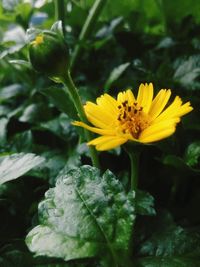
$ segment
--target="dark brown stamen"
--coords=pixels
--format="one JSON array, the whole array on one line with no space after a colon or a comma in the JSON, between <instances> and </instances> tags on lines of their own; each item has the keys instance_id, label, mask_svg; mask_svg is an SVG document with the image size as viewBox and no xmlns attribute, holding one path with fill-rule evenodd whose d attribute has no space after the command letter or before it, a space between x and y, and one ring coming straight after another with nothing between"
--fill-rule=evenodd
<instances>
[{"instance_id":1,"label":"dark brown stamen","mask_svg":"<svg viewBox=\"0 0 200 267\"><path fill-rule=\"evenodd\" d=\"M124 120L126 117L126 112L124 112L123 117Z\"/></svg>"}]
</instances>

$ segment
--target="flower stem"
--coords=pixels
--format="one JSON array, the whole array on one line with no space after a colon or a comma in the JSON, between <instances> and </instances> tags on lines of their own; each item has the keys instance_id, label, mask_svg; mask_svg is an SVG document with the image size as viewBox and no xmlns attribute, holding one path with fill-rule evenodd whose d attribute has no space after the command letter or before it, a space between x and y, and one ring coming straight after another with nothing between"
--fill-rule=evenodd
<instances>
[{"instance_id":1,"label":"flower stem","mask_svg":"<svg viewBox=\"0 0 200 267\"><path fill-rule=\"evenodd\" d=\"M131 176L130 187L130 191L134 191L137 197L138 179L139 161L141 151L141 147L137 145L138 146L130 146L126 145L128 146L124 146L125 150L127 153L130 159L131 169ZM132 228L132 234L130 239L129 248L129 257L132 258L132 254L134 245L135 227L136 217L135 217Z\"/></svg>"},{"instance_id":2,"label":"flower stem","mask_svg":"<svg viewBox=\"0 0 200 267\"><path fill-rule=\"evenodd\" d=\"M136 153L132 151L130 152L129 150L128 154L130 159L131 167L131 184L130 189L136 191L137 191L138 181L138 169L140 152Z\"/></svg>"},{"instance_id":3,"label":"flower stem","mask_svg":"<svg viewBox=\"0 0 200 267\"><path fill-rule=\"evenodd\" d=\"M65 35L65 0L54 0L55 8L55 20L58 21L56 20L61 20L62 22L62 27L63 35Z\"/></svg>"},{"instance_id":4,"label":"flower stem","mask_svg":"<svg viewBox=\"0 0 200 267\"><path fill-rule=\"evenodd\" d=\"M70 96L73 102L81 120L82 121L85 123L89 122L88 121L83 108L80 97L78 93L78 90L74 84L69 71L67 71L67 75L61 79L62 83L65 85L64 88ZM89 149L91 157L92 162L95 167L99 168L100 166L98 158L97 152L94 147L90 146L89 145ZM87 141L90 141L92 139L92 135L89 131L85 130L85 134Z\"/></svg>"},{"instance_id":5,"label":"flower stem","mask_svg":"<svg viewBox=\"0 0 200 267\"><path fill-rule=\"evenodd\" d=\"M72 70L74 66L81 51L82 47L82 43L85 41L92 31L98 18L98 17L106 2L106 0L96 0L93 5L89 12L88 16L84 24L80 34L79 37L79 39L76 45L71 58L71 70Z\"/></svg>"}]
</instances>

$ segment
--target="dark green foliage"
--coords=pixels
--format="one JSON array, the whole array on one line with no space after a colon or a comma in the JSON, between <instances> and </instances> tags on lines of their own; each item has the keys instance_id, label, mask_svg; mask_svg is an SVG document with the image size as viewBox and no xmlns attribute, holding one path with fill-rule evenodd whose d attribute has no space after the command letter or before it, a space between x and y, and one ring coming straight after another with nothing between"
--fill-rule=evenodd
<instances>
[{"instance_id":1,"label":"dark green foliage","mask_svg":"<svg viewBox=\"0 0 200 267\"><path fill-rule=\"evenodd\" d=\"M185 101L190 101L194 109L191 113L184 117L173 136L154 145L144 146L140 161L138 190L134 199L128 189L130 182L130 169L129 160L122 148L99 154L103 174L91 167L81 165L91 165L87 146L80 137L82 131L70 125L73 120L80 120L71 100L61 84L56 84L45 76L34 71L29 61L26 31L32 27L40 30L28 32L31 34L50 29L52 24L56 35L61 33L61 23L55 23L54 1L41 1L1 0L0 5L0 135L0 262L1 267L115 267L112 252L116 257L119 267L200 267L200 138L200 34L200 0L114 0L108 0L97 21L92 26L92 31L85 41L79 42L78 37L94 0L65 0L66 24L65 40L71 56L78 42L81 46L82 50L71 73L80 94L83 104L87 101L92 101L105 92L115 96L124 89L132 88L135 95L141 82L153 82L156 94L160 88L172 88L172 100L177 94ZM128 240L132 236L134 247L127 253ZM27 235L27 242L30 249L40 256L36 256L27 249L25 241ZM61 61L66 59L59 50ZM134 223L133 236L130 229ZM138 218L133 222L135 214Z\"/></svg>"}]
</instances>

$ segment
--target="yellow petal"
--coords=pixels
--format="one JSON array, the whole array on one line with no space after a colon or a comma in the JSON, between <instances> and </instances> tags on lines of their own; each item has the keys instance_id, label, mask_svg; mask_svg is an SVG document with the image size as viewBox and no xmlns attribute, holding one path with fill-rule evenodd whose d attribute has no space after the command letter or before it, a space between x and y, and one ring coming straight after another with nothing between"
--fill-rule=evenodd
<instances>
[{"instance_id":1,"label":"yellow petal","mask_svg":"<svg viewBox=\"0 0 200 267\"><path fill-rule=\"evenodd\" d=\"M85 128L86 129L95 133L103 135L113 135L115 133L113 129L102 129L94 127L92 127L82 122L78 121L75 121L71 123L73 124L73 125Z\"/></svg>"},{"instance_id":2,"label":"yellow petal","mask_svg":"<svg viewBox=\"0 0 200 267\"><path fill-rule=\"evenodd\" d=\"M117 101L119 105L120 104L126 101L127 100L127 96L125 91L118 93L117 97Z\"/></svg>"},{"instance_id":3,"label":"yellow petal","mask_svg":"<svg viewBox=\"0 0 200 267\"><path fill-rule=\"evenodd\" d=\"M183 105L177 110L175 115L180 117L188 113L193 110L192 105L191 107L190 102L188 102Z\"/></svg>"},{"instance_id":4,"label":"yellow petal","mask_svg":"<svg viewBox=\"0 0 200 267\"><path fill-rule=\"evenodd\" d=\"M128 101L129 106L131 106L135 103L133 102L136 102L133 92L129 89L126 91L126 97Z\"/></svg>"},{"instance_id":5,"label":"yellow petal","mask_svg":"<svg viewBox=\"0 0 200 267\"><path fill-rule=\"evenodd\" d=\"M84 105L84 109L88 119L94 126L102 128L109 128L109 127L112 123L117 117L118 116L113 116L113 113L108 113L106 110L99 106L91 102L87 102L85 106Z\"/></svg>"},{"instance_id":6,"label":"yellow petal","mask_svg":"<svg viewBox=\"0 0 200 267\"><path fill-rule=\"evenodd\" d=\"M158 92L160 93L158 93L153 101L149 111L149 114L151 118L151 120L155 119L163 110L166 105L168 102L171 95L171 90L165 90L163 89Z\"/></svg>"},{"instance_id":7,"label":"yellow petal","mask_svg":"<svg viewBox=\"0 0 200 267\"><path fill-rule=\"evenodd\" d=\"M176 115L180 108L182 103L182 99L181 101L180 97L176 96L172 104L163 111L154 121L155 122L159 122L163 120L172 118L178 116Z\"/></svg>"},{"instance_id":8,"label":"yellow petal","mask_svg":"<svg viewBox=\"0 0 200 267\"><path fill-rule=\"evenodd\" d=\"M177 117L172 119L162 121L158 123L155 123L146 128L140 135L139 137L139 141L147 143L148 142L153 142L161 139L164 138L170 134L168 133L173 133L175 130L175 126L180 120L181 119Z\"/></svg>"},{"instance_id":9,"label":"yellow petal","mask_svg":"<svg viewBox=\"0 0 200 267\"><path fill-rule=\"evenodd\" d=\"M175 132L176 128L175 126L173 127L171 127L166 129L166 128L149 136L148 136L140 141L143 143L151 143L161 140L170 136Z\"/></svg>"},{"instance_id":10,"label":"yellow petal","mask_svg":"<svg viewBox=\"0 0 200 267\"><path fill-rule=\"evenodd\" d=\"M116 100L114 98L107 94L105 94L101 96L96 100L98 106L100 107L108 113L113 115L114 113L117 117L118 111L118 107L117 109L118 104Z\"/></svg>"},{"instance_id":11,"label":"yellow petal","mask_svg":"<svg viewBox=\"0 0 200 267\"><path fill-rule=\"evenodd\" d=\"M115 136L101 136L94 139L89 142L88 141L88 145L95 145L97 150L102 151L112 149L121 145L128 141L127 140L127 139L121 137Z\"/></svg>"},{"instance_id":12,"label":"yellow petal","mask_svg":"<svg viewBox=\"0 0 200 267\"><path fill-rule=\"evenodd\" d=\"M153 94L153 84L151 83L149 84L141 84L139 88L138 96L137 97L137 101L139 106L143 107L143 111L146 113L148 113L151 105L152 104Z\"/></svg>"}]
</instances>

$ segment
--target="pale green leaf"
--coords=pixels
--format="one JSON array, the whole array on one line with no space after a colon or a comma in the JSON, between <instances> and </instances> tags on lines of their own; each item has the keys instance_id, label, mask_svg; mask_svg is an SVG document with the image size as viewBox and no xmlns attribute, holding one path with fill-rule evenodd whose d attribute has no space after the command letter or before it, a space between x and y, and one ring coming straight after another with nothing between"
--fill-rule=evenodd
<instances>
[{"instance_id":1,"label":"pale green leaf","mask_svg":"<svg viewBox=\"0 0 200 267\"><path fill-rule=\"evenodd\" d=\"M26 154L22 153L18 153L20 154L13 154L8 156L4 156L0 157L0 185L8 181L14 180L15 179L23 175L32 169L44 162L44 158L41 157L31 153Z\"/></svg>"},{"instance_id":2,"label":"pale green leaf","mask_svg":"<svg viewBox=\"0 0 200 267\"><path fill-rule=\"evenodd\" d=\"M105 86L105 91L108 91L110 87L113 83L114 82L122 75L129 66L131 64L128 62L123 64L122 64L117 67L113 69L109 76L109 77L106 82L104 88Z\"/></svg>"},{"instance_id":3,"label":"pale green leaf","mask_svg":"<svg viewBox=\"0 0 200 267\"><path fill-rule=\"evenodd\" d=\"M105 172L101 178L98 168L87 166L83 166L69 171L65 174L63 172L58 179L55 187L46 192L44 201L39 204L39 218L40 224L31 230L26 238L26 242L30 250L38 255L44 255L54 257L60 257L66 260L97 256L103 252L115 261L120 261L119 257L126 254L128 250L128 246L132 230L133 222L135 218L134 203L134 196L133 192L126 194L123 187L110 171Z\"/></svg>"}]
</instances>

